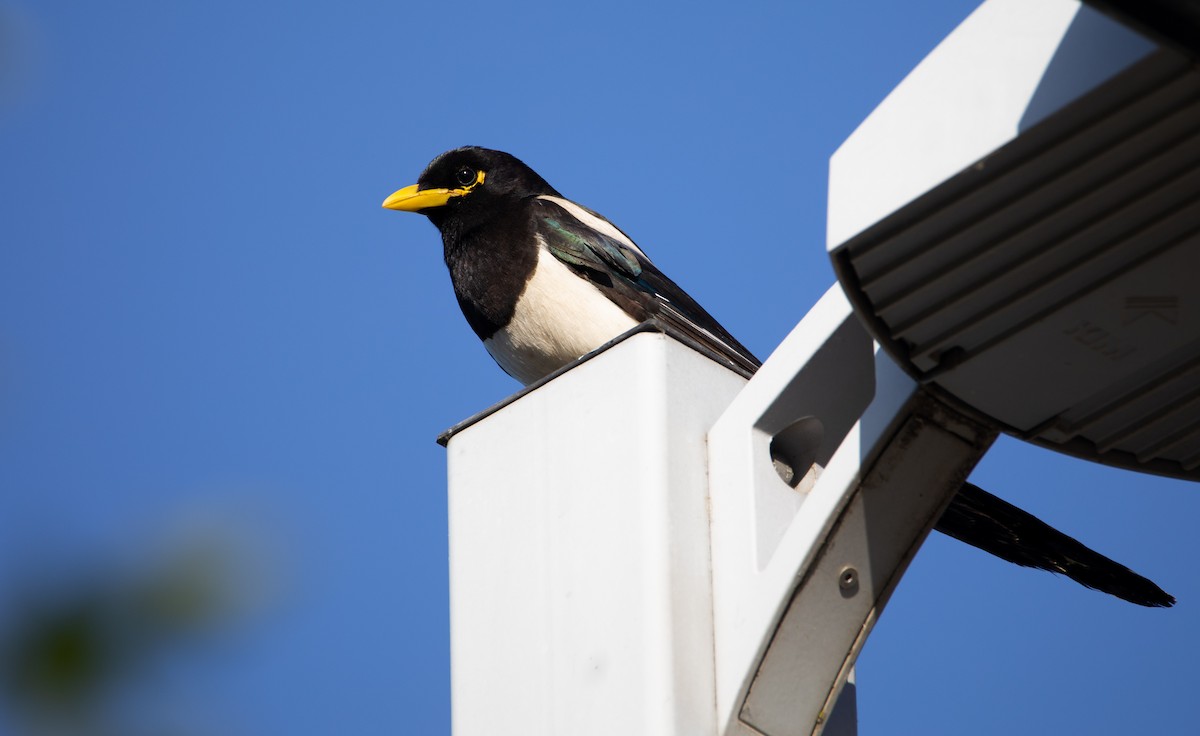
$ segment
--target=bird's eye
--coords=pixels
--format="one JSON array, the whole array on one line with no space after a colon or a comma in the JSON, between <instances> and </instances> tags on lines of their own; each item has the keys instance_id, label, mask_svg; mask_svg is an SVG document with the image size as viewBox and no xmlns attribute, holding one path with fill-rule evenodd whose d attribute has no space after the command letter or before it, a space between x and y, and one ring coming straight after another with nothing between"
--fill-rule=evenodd
<instances>
[{"instance_id":1,"label":"bird's eye","mask_svg":"<svg viewBox=\"0 0 1200 736\"><path fill-rule=\"evenodd\" d=\"M477 174L474 170L465 166L457 170L455 174L455 178L460 185L465 187L475 183Z\"/></svg>"}]
</instances>

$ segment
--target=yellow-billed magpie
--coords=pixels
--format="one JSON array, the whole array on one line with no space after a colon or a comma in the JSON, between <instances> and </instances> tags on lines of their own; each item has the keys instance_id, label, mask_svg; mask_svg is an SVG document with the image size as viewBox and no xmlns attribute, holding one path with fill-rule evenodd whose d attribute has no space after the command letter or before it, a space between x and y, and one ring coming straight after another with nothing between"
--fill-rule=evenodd
<instances>
[{"instance_id":1,"label":"yellow-billed magpie","mask_svg":"<svg viewBox=\"0 0 1200 736\"><path fill-rule=\"evenodd\" d=\"M501 368L525 385L534 382L652 317L679 330L743 373L753 373L761 362L676 284L659 271L634 241L600 214L567 199L524 163L505 152L466 146L441 154L428 165L415 184L395 192L382 203L385 208L424 214L440 231L454 292L467 321ZM1084 585L1144 606L1171 606L1175 600L1152 582L972 484L966 482L934 528L1015 564L1064 574Z\"/></svg>"}]
</instances>

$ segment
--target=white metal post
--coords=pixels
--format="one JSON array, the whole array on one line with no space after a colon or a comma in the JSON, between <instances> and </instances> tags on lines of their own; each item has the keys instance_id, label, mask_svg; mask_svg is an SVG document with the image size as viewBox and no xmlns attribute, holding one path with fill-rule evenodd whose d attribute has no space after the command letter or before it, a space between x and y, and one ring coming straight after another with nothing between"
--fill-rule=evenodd
<instances>
[{"instance_id":1,"label":"white metal post","mask_svg":"<svg viewBox=\"0 0 1200 736\"><path fill-rule=\"evenodd\" d=\"M456 736L630 734L714 734L715 718L705 434L746 380L660 333L639 333L454 435L449 444L453 725Z\"/></svg>"}]
</instances>

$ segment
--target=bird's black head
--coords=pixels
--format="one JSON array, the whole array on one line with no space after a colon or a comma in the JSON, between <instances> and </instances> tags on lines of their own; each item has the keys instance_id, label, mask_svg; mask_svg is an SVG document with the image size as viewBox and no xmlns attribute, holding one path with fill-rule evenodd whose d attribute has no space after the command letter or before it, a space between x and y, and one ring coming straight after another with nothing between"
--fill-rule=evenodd
<instances>
[{"instance_id":1,"label":"bird's black head","mask_svg":"<svg viewBox=\"0 0 1200 736\"><path fill-rule=\"evenodd\" d=\"M544 179L518 159L504 152L477 147L464 147L445 152L434 159L420 176L416 184L395 192L384 201L382 207L425 214L444 234L449 229L460 232L482 224L505 211L506 207L529 197L545 194L559 195Z\"/></svg>"}]
</instances>

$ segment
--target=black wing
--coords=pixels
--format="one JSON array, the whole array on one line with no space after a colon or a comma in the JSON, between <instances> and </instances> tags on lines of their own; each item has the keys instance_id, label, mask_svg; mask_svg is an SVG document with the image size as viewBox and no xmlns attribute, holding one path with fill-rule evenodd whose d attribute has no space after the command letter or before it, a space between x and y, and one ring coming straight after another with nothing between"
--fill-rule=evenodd
<instances>
[{"instance_id":1,"label":"black wing","mask_svg":"<svg viewBox=\"0 0 1200 736\"><path fill-rule=\"evenodd\" d=\"M725 360L741 372L752 375L762 363L684 291L654 266L637 246L614 226L612 234L603 233L579 220L565 208L548 199L539 198L534 201L534 216L536 232L553 255L581 276L596 285L603 294L640 322L654 317L672 327ZM602 216L585 209L590 214L611 225Z\"/></svg>"}]
</instances>

